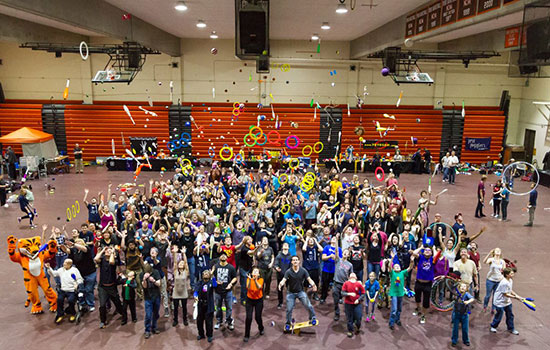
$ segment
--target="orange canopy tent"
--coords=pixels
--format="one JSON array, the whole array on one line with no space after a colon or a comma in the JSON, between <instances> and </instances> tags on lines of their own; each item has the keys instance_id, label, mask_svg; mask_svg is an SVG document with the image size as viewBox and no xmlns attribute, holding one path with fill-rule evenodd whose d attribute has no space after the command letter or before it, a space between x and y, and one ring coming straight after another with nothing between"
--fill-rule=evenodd
<instances>
[{"instance_id":1,"label":"orange canopy tent","mask_svg":"<svg viewBox=\"0 0 550 350\"><path fill-rule=\"evenodd\" d=\"M0 142L5 143L20 143L24 144L29 143L35 143L44 142L53 139L53 135L34 129L26 127L23 127L0 138Z\"/></svg>"},{"instance_id":2,"label":"orange canopy tent","mask_svg":"<svg viewBox=\"0 0 550 350\"><path fill-rule=\"evenodd\" d=\"M53 135L46 133L42 131L26 127L19 129L0 138L0 143L17 144L22 144L22 149L24 156L29 156L49 159L57 156L58 154L57 148L54 140Z\"/></svg>"}]
</instances>

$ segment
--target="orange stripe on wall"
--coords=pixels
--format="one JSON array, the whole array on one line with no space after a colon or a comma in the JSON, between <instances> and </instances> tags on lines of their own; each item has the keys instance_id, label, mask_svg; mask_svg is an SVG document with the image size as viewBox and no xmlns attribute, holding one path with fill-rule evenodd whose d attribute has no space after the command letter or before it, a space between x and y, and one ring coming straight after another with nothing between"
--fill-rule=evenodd
<instances>
[{"instance_id":1,"label":"orange stripe on wall","mask_svg":"<svg viewBox=\"0 0 550 350\"><path fill-rule=\"evenodd\" d=\"M480 164L485 163L489 160L499 160L499 154L502 149L504 129L505 119L503 115L480 115L479 113L467 111L465 118L464 126L461 161L464 162L470 162L476 164ZM482 138L491 137L490 151L470 151L465 149L466 139L467 138Z\"/></svg>"}]
</instances>

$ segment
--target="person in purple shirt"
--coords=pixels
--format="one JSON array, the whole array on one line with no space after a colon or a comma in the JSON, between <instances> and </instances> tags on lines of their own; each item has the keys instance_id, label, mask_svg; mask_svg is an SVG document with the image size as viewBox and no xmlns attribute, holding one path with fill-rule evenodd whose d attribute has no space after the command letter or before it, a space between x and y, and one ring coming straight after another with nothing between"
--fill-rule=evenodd
<instances>
[{"instance_id":1,"label":"person in purple shirt","mask_svg":"<svg viewBox=\"0 0 550 350\"><path fill-rule=\"evenodd\" d=\"M413 252L413 255L418 258L417 273L415 287L415 296L416 308L412 315L416 316L420 316L420 323L423 324L426 322L426 315L430 305L430 300L432 285L434 278L434 268L433 253L431 249L421 246ZM422 301L422 310L420 307Z\"/></svg>"},{"instance_id":2,"label":"person in purple shirt","mask_svg":"<svg viewBox=\"0 0 550 350\"><path fill-rule=\"evenodd\" d=\"M487 216L483 214L484 201L485 195L485 182L487 178L487 176L486 175L482 175L480 182L478 183L477 192L477 198L478 200L475 212L475 217L477 218L481 218Z\"/></svg>"}]
</instances>

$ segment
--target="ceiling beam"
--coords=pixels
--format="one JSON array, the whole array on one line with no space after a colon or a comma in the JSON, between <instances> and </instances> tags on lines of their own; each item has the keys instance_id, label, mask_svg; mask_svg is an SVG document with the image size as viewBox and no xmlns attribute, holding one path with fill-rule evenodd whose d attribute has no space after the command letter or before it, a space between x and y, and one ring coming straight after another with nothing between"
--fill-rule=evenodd
<instances>
[{"instance_id":1,"label":"ceiling beam","mask_svg":"<svg viewBox=\"0 0 550 350\"><path fill-rule=\"evenodd\" d=\"M389 46L402 46L405 38L405 27L408 13L356 39L351 41L351 58L360 58ZM421 42L426 39L430 38L452 31L505 16L516 12L523 11L524 6L538 0L521 0L519 1L492 11L450 24L415 36L411 38L414 42ZM430 3L426 2L427 3L417 9L418 11Z\"/></svg>"},{"instance_id":2,"label":"ceiling beam","mask_svg":"<svg viewBox=\"0 0 550 350\"><path fill-rule=\"evenodd\" d=\"M26 12L75 27L84 29L105 36L122 40L136 41L143 45L160 51L172 56L181 56L180 39L134 16L129 20L123 20L122 16L126 12L102 0L0 0L0 4L17 10Z\"/></svg>"},{"instance_id":3,"label":"ceiling beam","mask_svg":"<svg viewBox=\"0 0 550 350\"><path fill-rule=\"evenodd\" d=\"M73 43L78 43L82 41L87 41L88 37L83 35L77 34L54 28L43 25L12 17L0 14L0 40L4 41L29 42L33 41L40 42L46 41L50 42Z\"/></svg>"}]
</instances>

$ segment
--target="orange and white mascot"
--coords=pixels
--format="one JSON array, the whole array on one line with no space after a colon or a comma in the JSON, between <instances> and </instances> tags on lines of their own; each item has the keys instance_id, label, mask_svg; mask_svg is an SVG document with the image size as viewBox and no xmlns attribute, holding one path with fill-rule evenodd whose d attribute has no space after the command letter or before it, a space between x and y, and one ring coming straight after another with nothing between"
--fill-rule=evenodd
<instances>
[{"instance_id":1,"label":"orange and white mascot","mask_svg":"<svg viewBox=\"0 0 550 350\"><path fill-rule=\"evenodd\" d=\"M23 272L23 277L27 295L26 308L32 302L31 314L38 314L43 313L43 311L37 286L41 287L50 305L50 311L55 312L57 309L57 294L51 287L45 275L43 266L45 260L48 260L55 255L58 250L56 240L50 240L47 245L41 248L41 238L38 236L19 240L11 234L7 239L10 260L21 265Z\"/></svg>"}]
</instances>

